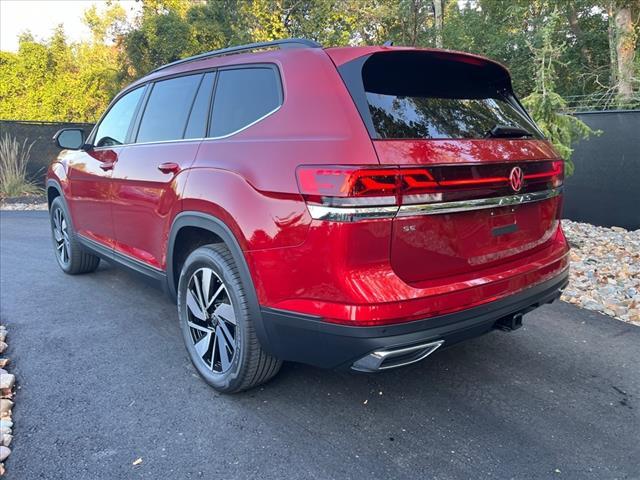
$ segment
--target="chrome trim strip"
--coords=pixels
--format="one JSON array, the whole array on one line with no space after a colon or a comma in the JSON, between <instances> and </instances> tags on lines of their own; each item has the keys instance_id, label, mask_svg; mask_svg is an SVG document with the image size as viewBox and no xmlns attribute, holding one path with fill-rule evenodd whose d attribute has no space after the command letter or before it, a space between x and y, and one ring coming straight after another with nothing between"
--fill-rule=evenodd
<instances>
[{"instance_id":1,"label":"chrome trim strip","mask_svg":"<svg viewBox=\"0 0 640 480\"><path fill-rule=\"evenodd\" d=\"M552 198L558 196L562 191L562 187L543 191L498 197L468 200L429 204L407 205L400 206L397 216L401 217L452 213L518 205L540 201Z\"/></svg>"},{"instance_id":2,"label":"chrome trim strip","mask_svg":"<svg viewBox=\"0 0 640 480\"><path fill-rule=\"evenodd\" d=\"M227 134L220 136L210 137L206 137L202 140L215 140L227 138L245 130L256 124L260 122L266 118L272 115L282 108L284 102L281 102L276 108L267 113L261 117L246 125L234 131Z\"/></svg>"},{"instance_id":3,"label":"chrome trim strip","mask_svg":"<svg viewBox=\"0 0 640 480\"><path fill-rule=\"evenodd\" d=\"M308 204L308 208L312 218L317 220L321 220L341 222L353 222L363 220L386 218L392 218L398 213L399 206L365 207L333 207L329 206Z\"/></svg>"},{"instance_id":4,"label":"chrome trim strip","mask_svg":"<svg viewBox=\"0 0 640 480\"><path fill-rule=\"evenodd\" d=\"M439 203L435 203L395 206L375 206L345 207L308 204L308 208L312 218L316 220L347 222L385 218L443 214L470 211L531 203L548 199L558 196L562 191L562 187L549 190L498 197Z\"/></svg>"},{"instance_id":5,"label":"chrome trim strip","mask_svg":"<svg viewBox=\"0 0 640 480\"><path fill-rule=\"evenodd\" d=\"M283 107L283 103L280 103L280 105L266 114L241 128L222 136L208 137L203 137L184 139L164 140L145 142L139 142L125 143L117 145L101 147L92 147L96 151L113 149L115 148L129 146L154 145L191 142L200 142L208 140L216 140L228 138L247 129L274 114Z\"/></svg>"}]
</instances>

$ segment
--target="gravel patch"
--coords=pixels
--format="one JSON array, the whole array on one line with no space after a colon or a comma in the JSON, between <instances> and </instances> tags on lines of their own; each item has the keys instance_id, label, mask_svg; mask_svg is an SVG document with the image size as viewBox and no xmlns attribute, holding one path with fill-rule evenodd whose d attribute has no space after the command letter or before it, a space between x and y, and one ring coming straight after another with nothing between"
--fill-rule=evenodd
<instances>
[{"instance_id":1,"label":"gravel patch","mask_svg":"<svg viewBox=\"0 0 640 480\"><path fill-rule=\"evenodd\" d=\"M571 265L569 285L562 295L562 300L589 310L593 310L630 323L640 325L640 230L628 231L619 227L605 228L563 219L562 223L565 234L572 248L570 255Z\"/></svg>"},{"instance_id":2,"label":"gravel patch","mask_svg":"<svg viewBox=\"0 0 640 480\"><path fill-rule=\"evenodd\" d=\"M4 198L0 200L0 210L34 210L45 211L48 209L47 198L43 195L29 195L31 196L11 197Z\"/></svg>"},{"instance_id":3,"label":"gravel patch","mask_svg":"<svg viewBox=\"0 0 640 480\"><path fill-rule=\"evenodd\" d=\"M5 472L4 463L11 453L10 446L13 438L12 434L13 430L12 414L15 380L15 376L7 371L5 367L9 364L9 359L4 357L7 347L6 341L7 331L5 325L0 325L0 365L0 476L3 476Z\"/></svg>"}]
</instances>

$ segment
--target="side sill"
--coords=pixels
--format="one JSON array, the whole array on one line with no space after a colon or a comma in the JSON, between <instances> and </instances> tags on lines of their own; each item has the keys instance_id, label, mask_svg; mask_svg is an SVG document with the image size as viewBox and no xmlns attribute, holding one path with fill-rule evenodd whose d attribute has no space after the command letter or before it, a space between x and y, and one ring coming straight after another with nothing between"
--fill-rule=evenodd
<instances>
[{"instance_id":1,"label":"side sill","mask_svg":"<svg viewBox=\"0 0 640 480\"><path fill-rule=\"evenodd\" d=\"M101 244L82 235L78 234L77 236L81 244L87 249L98 256L108 261L115 263L128 269L160 283L164 286L166 283L166 273L158 269L156 269L137 260L115 251Z\"/></svg>"}]
</instances>

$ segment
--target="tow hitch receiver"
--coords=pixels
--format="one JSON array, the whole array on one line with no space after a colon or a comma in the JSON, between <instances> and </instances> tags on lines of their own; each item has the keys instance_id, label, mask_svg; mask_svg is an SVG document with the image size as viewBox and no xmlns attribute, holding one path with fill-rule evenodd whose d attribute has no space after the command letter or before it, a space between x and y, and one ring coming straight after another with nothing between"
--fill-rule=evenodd
<instances>
[{"instance_id":1,"label":"tow hitch receiver","mask_svg":"<svg viewBox=\"0 0 640 480\"><path fill-rule=\"evenodd\" d=\"M495 327L501 330L506 331L512 331L522 327L523 315L522 313L517 313L509 316L503 317L496 322Z\"/></svg>"}]
</instances>

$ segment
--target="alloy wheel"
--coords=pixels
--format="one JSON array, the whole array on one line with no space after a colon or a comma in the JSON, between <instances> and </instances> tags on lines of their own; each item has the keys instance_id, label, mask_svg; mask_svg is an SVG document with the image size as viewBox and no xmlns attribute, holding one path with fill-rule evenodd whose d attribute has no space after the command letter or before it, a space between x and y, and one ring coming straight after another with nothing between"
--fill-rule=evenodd
<instances>
[{"instance_id":1,"label":"alloy wheel","mask_svg":"<svg viewBox=\"0 0 640 480\"><path fill-rule=\"evenodd\" d=\"M191 338L198 356L210 370L216 373L222 373L228 370L238 349L237 340L237 323L233 306L226 286L219 276L210 268L199 268L193 273L189 281L186 294L187 322Z\"/></svg>"},{"instance_id":2,"label":"alloy wheel","mask_svg":"<svg viewBox=\"0 0 640 480\"><path fill-rule=\"evenodd\" d=\"M66 219L65 219L64 214L60 208L56 208L53 213L53 231L56 247L56 254L63 265L68 265L70 258L70 242Z\"/></svg>"}]
</instances>

